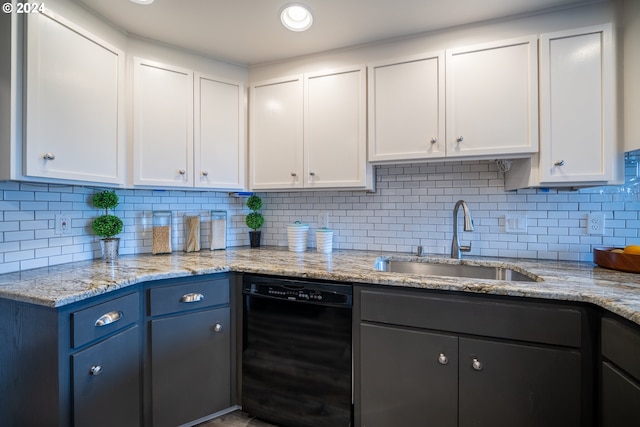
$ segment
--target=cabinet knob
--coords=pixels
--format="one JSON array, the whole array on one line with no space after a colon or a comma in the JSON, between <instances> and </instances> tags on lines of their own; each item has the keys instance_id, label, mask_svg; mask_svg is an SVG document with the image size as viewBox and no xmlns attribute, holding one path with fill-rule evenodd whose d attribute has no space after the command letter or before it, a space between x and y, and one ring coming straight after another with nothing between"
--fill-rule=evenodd
<instances>
[{"instance_id":1,"label":"cabinet knob","mask_svg":"<svg viewBox=\"0 0 640 427\"><path fill-rule=\"evenodd\" d=\"M44 153L43 159L48 160L53 160L55 159L55 155L52 153L46 153L45 155Z\"/></svg>"},{"instance_id":2,"label":"cabinet knob","mask_svg":"<svg viewBox=\"0 0 640 427\"><path fill-rule=\"evenodd\" d=\"M121 311L111 311L113 312L106 313L101 316L96 320L95 325L97 327L102 327L118 321L123 317L123 312Z\"/></svg>"},{"instance_id":3,"label":"cabinet knob","mask_svg":"<svg viewBox=\"0 0 640 427\"><path fill-rule=\"evenodd\" d=\"M180 175L184 175L186 174L186 170L184 169L179 169L178 172Z\"/></svg>"},{"instance_id":4,"label":"cabinet knob","mask_svg":"<svg viewBox=\"0 0 640 427\"><path fill-rule=\"evenodd\" d=\"M472 363L473 370L480 371L483 369L483 364L477 358L473 358Z\"/></svg>"},{"instance_id":5,"label":"cabinet knob","mask_svg":"<svg viewBox=\"0 0 640 427\"><path fill-rule=\"evenodd\" d=\"M200 293L187 293L181 297L179 301L185 303L191 303L198 302L204 299L204 295Z\"/></svg>"},{"instance_id":6,"label":"cabinet knob","mask_svg":"<svg viewBox=\"0 0 640 427\"><path fill-rule=\"evenodd\" d=\"M447 365L448 363L448 358L442 353L441 353L438 358L438 362L442 365Z\"/></svg>"},{"instance_id":7,"label":"cabinet knob","mask_svg":"<svg viewBox=\"0 0 640 427\"><path fill-rule=\"evenodd\" d=\"M204 170L203 172L202 170L202 174L203 176L207 176L209 175L208 171Z\"/></svg>"},{"instance_id":8,"label":"cabinet knob","mask_svg":"<svg viewBox=\"0 0 640 427\"><path fill-rule=\"evenodd\" d=\"M315 172L311 171L309 173L310 176L315 176Z\"/></svg>"},{"instance_id":9,"label":"cabinet knob","mask_svg":"<svg viewBox=\"0 0 640 427\"><path fill-rule=\"evenodd\" d=\"M297 175L297 173L292 171L291 170L290 174L292 177L296 177Z\"/></svg>"},{"instance_id":10,"label":"cabinet knob","mask_svg":"<svg viewBox=\"0 0 640 427\"><path fill-rule=\"evenodd\" d=\"M464 140L463 136L458 136L456 139L457 142L462 142Z\"/></svg>"},{"instance_id":11,"label":"cabinet knob","mask_svg":"<svg viewBox=\"0 0 640 427\"><path fill-rule=\"evenodd\" d=\"M431 144L433 144L437 143L438 139L436 138L431 138L430 141Z\"/></svg>"},{"instance_id":12,"label":"cabinet knob","mask_svg":"<svg viewBox=\"0 0 640 427\"><path fill-rule=\"evenodd\" d=\"M97 365L90 367L89 373L90 375L95 376L100 375L102 372L102 366L98 365Z\"/></svg>"},{"instance_id":13,"label":"cabinet knob","mask_svg":"<svg viewBox=\"0 0 640 427\"><path fill-rule=\"evenodd\" d=\"M561 161L556 161L554 164L554 166L563 166L565 165L565 161L563 160L559 160Z\"/></svg>"},{"instance_id":14,"label":"cabinet knob","mask_svg":"<svg viewBox=\"0 0 640 427\"><path fill-rule=\"evenodd\" d=\"M221 324L220 323L216 323L214 327L214 331L217 332L223 331L221 330L223 329Z\"/></svg>"}]
</instances>

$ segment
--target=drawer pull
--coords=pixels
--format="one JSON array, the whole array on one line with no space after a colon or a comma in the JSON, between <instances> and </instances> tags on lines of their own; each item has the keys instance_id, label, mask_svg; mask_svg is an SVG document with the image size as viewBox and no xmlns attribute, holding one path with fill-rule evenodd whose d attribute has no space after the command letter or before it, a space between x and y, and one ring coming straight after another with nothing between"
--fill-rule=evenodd
<instances>
[{"instance_id":1,"label":"drawer pull","mask_svg":"<svg viewBox=\"0 0 640 427\"><path fill-rule=\"evenodd\" d=\"M483 368L483 364L476 358L474 358L472 362L472 366L474 370L479 371L481 371Z\"/></svg>"},{"instance_id":2,"label":"drawer pull","mask_svg":"<svg viewBox=\"0 0 640 427\"><path fill-rule=\"evenodd\" d=\"M198 302L204 299L204 295L199 293L189 293L184 295L180 298L180 302L187 303L191 303Z\"/></svg>"},{"instance_id":3,"label":"drawer pull","mask_svg":"<svg viewBox=\"0 0 640 427\"><path fill-rule=\"evenodd\" d=\"M118 321L122 319L123 315L123 311L112 311L101 316L96 320L95 325L96 327L100 327L105 326Z\"/></svg>"},{"instance_id":4,"label":"drawer pull","mask_svg":"<svg viewBox=\"0 0 640 427\"><path fill-rule=\"evenodd\" d=\"M100 365L96 365L91 367L89 373L90 375L95 376L100 375L102 372L102 368Z\"/></svg>"},{"instance_id":5,"label":"drawer pull","mask_svg":"<svg viewBox=\"0 0 640 427\"><path fill-rule=\"evenodd\" d=\"M438 362L442 365L447 365L448 363L448 358L442 353L441 353L438 358Z\"/></svg>"},{"instance_id":6,"label":"drawer pull","mask_svg":"<svg viewBox=\"0 0 640 427\"><path fill-rule=\"evenodd\" d=\"M223 331L221 330L223 329L221 324L220 323L216 323L214 327L214 331L217 332Z\"/></svg>"}]
</instances>

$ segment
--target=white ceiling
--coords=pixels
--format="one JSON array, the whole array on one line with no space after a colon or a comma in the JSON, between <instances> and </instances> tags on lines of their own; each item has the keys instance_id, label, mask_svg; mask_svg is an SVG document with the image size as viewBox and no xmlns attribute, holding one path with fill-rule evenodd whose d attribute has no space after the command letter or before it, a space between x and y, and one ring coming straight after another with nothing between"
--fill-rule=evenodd
<instances>
[{"instance_id":1,"label":"white ceiling","mask_svg":"<svg viewBox=\"0 0 640 427\"><path fill-rule=\"evenodd\" d=\"M137 5L128 0L76 0L128 33L197 52L207 56L247 66L282 60L293 57L405 36L448 27L577 4L593 3L595 0L298 0L311 7L314 13L314 23L311 29L302 33L291 32L283 28L279 20L279 10L285 4L296 0L158 0L148 6Z\"/></svg>"}]
</instances>

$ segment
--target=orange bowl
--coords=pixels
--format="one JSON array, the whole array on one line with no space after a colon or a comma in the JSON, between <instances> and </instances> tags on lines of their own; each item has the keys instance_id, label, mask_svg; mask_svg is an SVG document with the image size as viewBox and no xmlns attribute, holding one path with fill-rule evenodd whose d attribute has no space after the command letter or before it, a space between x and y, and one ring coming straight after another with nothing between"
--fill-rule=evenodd
<instances>
[{"instance_id":1,"label":"orange bowl","mask_svg":"<svg viewBox=\"0 0 640 427\"><path fill-rule=\"evenodd\" d=\"M594 263L601 267L627 272L636 273L640 273L640 254L632 254L612 252L613 249L624 249L622 248L608 248L594 248L593 252L594 256Z\"/></svg>"}]
</instances>

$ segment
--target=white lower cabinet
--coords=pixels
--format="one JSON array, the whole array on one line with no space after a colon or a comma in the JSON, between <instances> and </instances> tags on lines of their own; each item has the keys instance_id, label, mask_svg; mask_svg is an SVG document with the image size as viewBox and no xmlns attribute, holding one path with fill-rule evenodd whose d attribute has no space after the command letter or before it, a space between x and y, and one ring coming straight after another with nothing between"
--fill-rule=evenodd
<instances>
[{"instance_id":1,"label":"white lower cabinet","mask_svg":"<svg viewBox=\"0 0 640 427\"><path fill-rule=\"evenodd\" d=\"M540 35L540 151L537 157L515 161L511 169L505 176L505 189L544 186L579 186L618 184L622 182L623 163L622 143L618 136L618 124L616 110L616 60L612 26L608 24Z\"/></svg>"},{"instance_id":2,"label":"white lower cabinet","mask_svg":"<svg viewBox=\"0 0 640 427\"><path fill-rule=\"evenodd\" d=\"M254 83L251 88L251 129L250 134L251 166L250 173L252 190L323 188L369 189L373 187L371 166L367 164L366 147L366 73L363 65L325 72L300 75Z\"/></svg>"},{"instance_id":3,"label":"white lower cabinet","mask_svg":"<svg viewBox=\"0 0 640 427\"><path fill-rule=\"evenodd\" d=\"M498 156L502 157L512 155L521 156L536 152L538 148L537 45L536 35L472 46L447 50L446 66L447 72L446 78L447 130L446 153L447 157L460 157Z\"/></svg>"},{"instance_id":4,"label":"white lower cabinet","mask_svg":"<svg viewBox=\"0 0 640 427\"><path fill-rule=\"evenodd\" d=\"M189 69L159 63L135 57L134 72L134 133L133 184L143 186L224 189L241 190L245 184L245 166L244 105L242 101L245 87L240 83L193 72Z\"/></svg>"},{"instance_id":5,"label":"white lower cabinet","mask_svg":"<svg viewBox=\"0 0 640 427\"><path fill-rule=\"evenodd\" d=\"M28 178L73 181L120 185L125 184L124 93L124 52L53 12L47 10L41 13L28 14L25 46L26 90L25 95L23 169L22 174Z\"/></svg>"}]
</instances>

